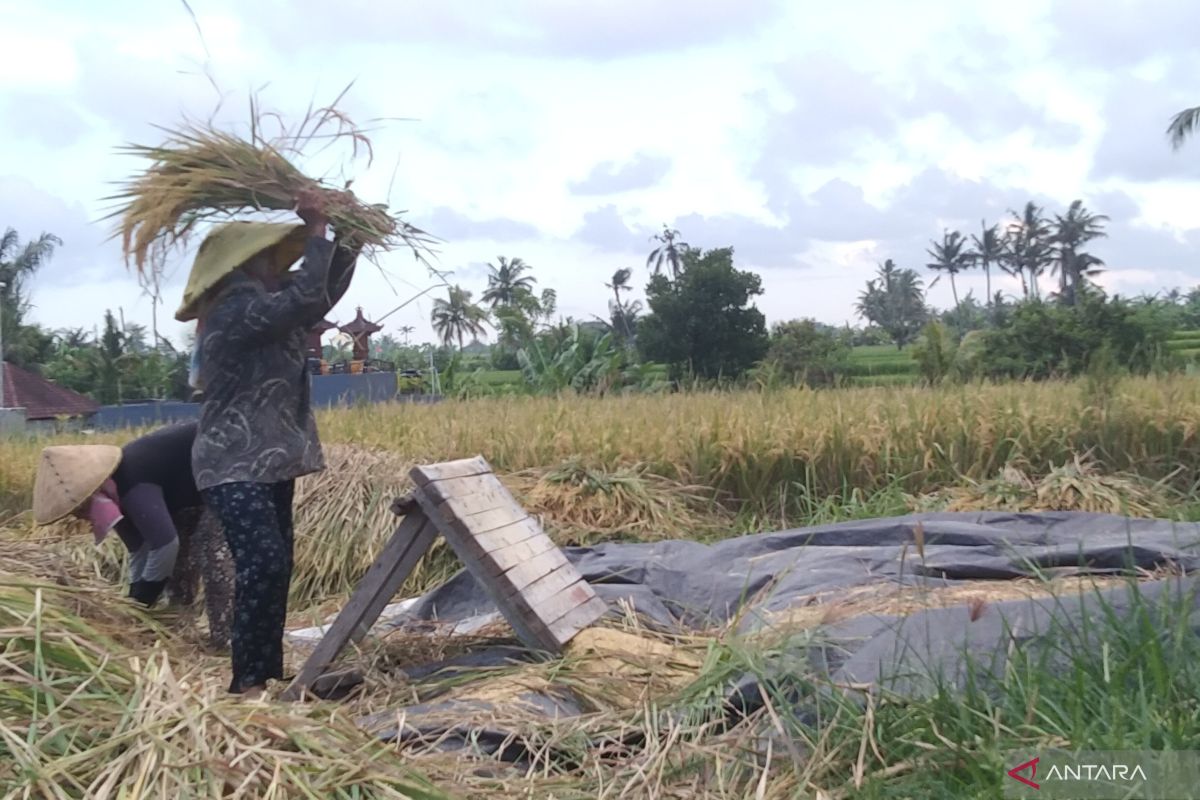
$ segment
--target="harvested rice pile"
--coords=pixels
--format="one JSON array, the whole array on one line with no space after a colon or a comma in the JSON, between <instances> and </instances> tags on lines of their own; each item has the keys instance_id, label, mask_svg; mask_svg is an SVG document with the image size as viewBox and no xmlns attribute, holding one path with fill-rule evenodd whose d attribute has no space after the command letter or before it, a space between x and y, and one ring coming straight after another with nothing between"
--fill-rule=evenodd
<instances>
[{"instance_id":1,"label":"harvested rice pile","mask_svg":"<svg viewBox=\"0 0 1200 800\"><path fill-rule=\"evenodd\" d=\"M910 506L918 510L934 508L949 511L1000 511L1029 512L1059 510L1114 514L1145 518L1168 516L1173 494L1165 481L1151 481L1134 474L1108 474L1089 456L1077 456L1072 460L1051 469L1043 476L1034 475L1030 469L1014 464L1005 465L999 476L991 479L948 488L914 499Z\"/></svg>"},{"instance_id":2,"label":"harvested rice pile","mask_svg":"<svg viewBox=\"0 0 1200 800\"><path fill-rule=\"evenodd\" d=\"M150 160L145 171L127 182L119 193L109 198L120 203L109 216L120 218L118 230L127 260L134 262L140 275L162 258L170 247L185 240L201 223L229 218L242 211L286 211L295 208L297 195L309 190L319 190L326 196L328 216L333 227L350 241L362 245L367 253L406 245L420 258L434 240L428 234L390 214L385 205L364 203L346 188L339 189L305 175L290 159L303 156L305 148L316 143L323 149L336 142L349 143L354 157L363 149L371 156L371 140L346 115L332 106L309 112L294 131L283 128L268 139L263 123L283 119L279 114L261 112L252 101L250 133L248 139L201 124L187 123L174 128L161 128L167 137L161 145L127 145L125 152Z\"/></svg>"}]
</instances>

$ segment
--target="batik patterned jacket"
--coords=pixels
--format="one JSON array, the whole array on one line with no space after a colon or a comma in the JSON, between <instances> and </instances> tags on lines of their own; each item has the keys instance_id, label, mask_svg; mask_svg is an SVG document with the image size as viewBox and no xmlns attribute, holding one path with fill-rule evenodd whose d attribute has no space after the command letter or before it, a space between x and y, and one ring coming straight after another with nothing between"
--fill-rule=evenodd
<instances>
[{"instance_id":1,"label":"batik patterned jacket","mask_svg":"<svg viewBox=\"0 0 1200 800\"><path fill-rule=\"evenodd\" d=\"M262 284L239 272L226 279L205 320L201 348L201 378L204 390L198 431L193 451L193 468L197 487L202 490L232 482L276 483L324 469L324 460L310 403L310 390L305 357L305 338L312 327L324 317L348 289L358 252L347 247L315 236L308 241L301 268L279 292L267 292Z\"/></svg>"}]
</instances>

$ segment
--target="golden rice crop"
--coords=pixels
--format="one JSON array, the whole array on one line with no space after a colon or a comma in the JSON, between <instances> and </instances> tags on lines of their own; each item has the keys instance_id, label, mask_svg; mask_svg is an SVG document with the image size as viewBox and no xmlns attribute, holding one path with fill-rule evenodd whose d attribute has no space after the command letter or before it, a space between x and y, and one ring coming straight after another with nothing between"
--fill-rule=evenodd
<instances>
[{"instance_id":1,"label":"golden rice crop","mask_svg":"<svg viewBox=\"0 0 1200 800\"><path fill-rule=\"evenodd\" d=\"M262 114L252 101L249 139L199 123L185 123L173 128L162 127L166 140L156 145L129 144L123 151L151 161L145 171L127 182L119 193L107 199L120 202L110 216L120 218L118 232L128 262L131 258L140 273L174 244L185 241L198 224L231 216L241 211L285 211L295 208L298 194L306 190L319 190L325 195L330 223L350 242L363 245L369 258L373 250L405 245L420 257L434 240L428 234L388 213L386 205L364 203L348 190L335 188L303 174L288 157L301 155L304 148L315 141L351 143L355 156L361 148L370 153L370 139L347 116L333 107L310 111L294 132L287 130L269 138L262 132L265 119L282 119L276 114Z\"/></svg>"}]
</instances>

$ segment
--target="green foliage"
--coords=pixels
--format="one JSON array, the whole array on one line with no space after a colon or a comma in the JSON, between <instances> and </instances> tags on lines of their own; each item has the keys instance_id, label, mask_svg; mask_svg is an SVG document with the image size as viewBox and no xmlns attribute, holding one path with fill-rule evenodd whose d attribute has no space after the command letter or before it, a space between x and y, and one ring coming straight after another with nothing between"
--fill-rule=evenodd
<instances>
[{"instance_id":1,"label":"green foliage","mask_svg":"<svg viewBox=\"0 0 1200 800\"><path fill-rule=\"evenodd\" d=\"M959 302L955 280L957 274L972 267L974 263L974 258L971 252L966 249L968 241L959 231L947 231L943 233L942 241L932 241L932 247L926 251L933 260L925 266L930 269L936 271L940 274L929 287L931 288L944 273L949 276L956 308Z\"/></svg>"},{"instance_id":2,"label":"green foliage","mask_svg":"<svg viewBox=\"0 0 1200 800\"><path fill-rule=\"evenodd\" d=\"M519 305L521 299L532 297L532 287L536 279L526 274L531 268L519 258L509 260L501 255L498 259L499 266L488 264L489 272L488 285L481 298L486 303L494 310L500 307L510 307Z\"/></svg>"},{"instance_id":3,"label":"green foliage","mask_svg":"<svg viewBox=\"0 0 1200 800\"><path fill-rule=\"evenodd\" d=\"M644 385L651 379L652 372L647 365L634 364L630 350L619 345L612 333L599 334L574 325L565 339L552 335L542 336L517 352L522 374L529 390L536 394L555 394L568 390L583 394L603 394L626 387Z\"/></svg>"},{"instance_id":4,"label":"green foliage","mask_svg":"<svg viewBox=\"0 0 1200 800\"><path fill-rule=\"evenodd\" d=\"M886 332L895 345L900 348L914 340L929 316L925 303L921 280L915 271L908 269L898 269L889 258L879 268L877 278L868 281L866 289L861 293L856 307L859 315Z\"/></svg>"},{"instance_id":5,"label":"green foliage","mask_svg":"<svg viewBox=\"0 0 1200 800\"><path fill-rule=\"evenodd\" d=\"M833 385L839 378L848 372L851 349L844 336L810 319L804 319L778 323L773 327L766 362L790 381L814 387Z\"/></svg>"},{"instance_id":6,"label":"green foliage","mask_svg":"<svg viewBox=\"0 0 1200 800\"><path fill-rule=\"evenodd\" d=\"M190 399L191 390L187 383L188 354L168 348L154 349L147 344L145 331L141 326L125 324L109 311L105 311L105 328L97 341L79 331L65 331L52 338L52 350L41 362L44 376L69 389L91 397L99 403L108 404L156 399Z\"/></svg>"},{"instance_id":7,"label":"green foliage","mask_svg":"<svg viewBox=\"0 0 1200 800\"><path fill-rule=\"evenodd\" d=\"M925 326L920 339L912 351L912 357L917 362L922 379L930 385L936 385L951 376L955 363L957 346L945 325L933 320Z\"/></svg>"},{"instance_id":8,"label":"green foliage","mask_svg":"<svg viewBox=\"0 0 1200 800\"><path fill-rule=\"evenodd\" d=\"M981 305L969 292L957 306L944 312L940 315L940 321L955 339L960 339L971 331L980 330L988 326L988 309Z\"/></svg>"},{"instance_id":9,"label":"green foliage","mask_svg":"<svg viewBox=\"0 0 1200 800\"><path fill-rule=\"evenodd\" d=\"M444 345L448 346L456 342L461 352L464 340L467 335L477 337L484 333L487 316L486 311L471 301L472 293L457 286L449 288L447 299L436 298L431 315L432 326Z\"/></svg>"},{"instance_id":10,"label":"green foliage","mask_svg":"<svg viewBox=\"0 0 1200 800\"><path fill-rule=\"evenodd\" d=\"M986 373L987 340L988 332L981 330L973 330L965 334L959 343L955 353L954 366L954 373L960 380L976 380L983 377Z\"/></svg>"},{"instance_id":11,"label":"green foliage","mask_svg":"<svg viewBox=\"0 0 1200 800\"><path fill-rule=\"evenodd\" d=\"M1158 366L1165 352L1169 331L1155 317L1142 315L1126 301L1116 298L1109 300L1098 291L1083 287L1076 306L1057 306L1038 301L1020 304L1011 312L1006 325L988 333L985 359L989 375L996 377L1045 378L1058 375L1077 375L1085 369L1094 354L1107 343L1115 360L1131 371L1143 374Z\"/></svg>"},{"instance_id":12,"label":"green foliage","mask_svg":"<svg viewBox=\"0 0 1200 800\"><path fill-rule=\"evenodd\" d=\"M1049 222L1044 216L1041 208L1032 202L1028 202L1021 213L1010 211L1013 218L1003 239L1003 256L999 265L1007 272L1021 279L1025 299L1040 299L1038 279L1055 261L1055 252L1053 244L1053 231Z\"/></svg>"},{"instance_id":13,"label":"green foliage","mask_svg":"<svg viewBox=\"0 0 1200 800\"><path fill-rule=\"evenodd\" d=\"M764 315L750 303L753 297L762 294L761 279L756 273L734 269L732 247L706 251L688 250L682 256L682 270L673 282L660 273L652 277L647 288L647 299L651 312L638 327L638 347L645 359L668 364L672 378L677 380L689 375L708 380L720 378L736 379L753 367L766 353L768 341Z\"/></svg>"}]
</instances>

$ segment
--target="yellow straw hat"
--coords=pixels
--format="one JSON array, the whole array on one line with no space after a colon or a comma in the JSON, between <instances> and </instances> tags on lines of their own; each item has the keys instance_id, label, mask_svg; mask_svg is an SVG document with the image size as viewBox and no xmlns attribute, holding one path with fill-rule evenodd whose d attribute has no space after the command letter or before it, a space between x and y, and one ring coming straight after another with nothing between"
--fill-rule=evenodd
<instances>
[{"instance_id":1,"label":"yellow straw hat","mask_svg":"<svg viewBox=\"0 0 1200 800\"><path fill-rule=\"evenodd\" d=\"M280 273L286 272L303 254L307 238L305 226L300 224L235 221L216 228L204 239L199 248L184 293L182 303L175 316L178 321L185 322L195 319L199 302L205 294L236 269L262 251L269 251L270 258Z\"/></svg>"},{"instance_id":2,"label":"yellow straw hat","mask_svg":"<svg viewBox=\"0 0 1200 800\"><path fill-rule=\"evenodd\" d=\"M36 525L47 525L66 517L78 508L111 477L121 462L122 452L120 447L105 445L75 445L71 446L52 446L43 448L33 491L33 512Z\"/></svg>"}]
</instances>

